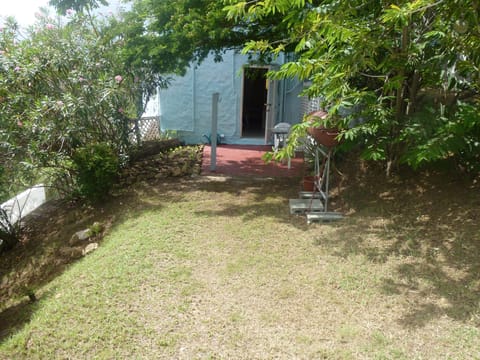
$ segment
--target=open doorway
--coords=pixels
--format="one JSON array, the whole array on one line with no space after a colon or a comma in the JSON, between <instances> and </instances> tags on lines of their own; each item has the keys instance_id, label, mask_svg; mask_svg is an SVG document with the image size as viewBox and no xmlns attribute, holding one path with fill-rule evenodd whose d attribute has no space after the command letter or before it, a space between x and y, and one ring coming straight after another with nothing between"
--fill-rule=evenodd
<instances>
[{"instance_id":1,"label":"open doorway","mask_svg":"<svg viewBox=\"0 0 480 360\"><path fill-rule=\"evenodd\" d=\"M267 109L266 105L268 101L268 82L266 76L268 68L256 67L245 67L243 74L243 93L242 116L242 137L264 137L265 135L266 120L267 116Z\"/></svg>"}]
</instances>

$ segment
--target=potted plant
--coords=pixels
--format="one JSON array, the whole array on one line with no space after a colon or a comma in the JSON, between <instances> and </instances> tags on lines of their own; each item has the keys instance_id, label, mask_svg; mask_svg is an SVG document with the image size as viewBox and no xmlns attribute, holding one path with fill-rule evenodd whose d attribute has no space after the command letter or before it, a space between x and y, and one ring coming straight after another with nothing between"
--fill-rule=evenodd
<instances>
[{"instance_id":1,"label":"potted plant","mask_svg":"<svg viewBox=\"0 0 480 360\"><path fill-rule=\"evenodd\" d=\"M281 161L293 157L297 151L302 151L304 155L306 164L312 164L315 157L316 149L320 144L330 150L340 143L340 139L342 119L339 115L334 114L321 110L316 110L304 116L304 120L300 123L293 125L287 139L286 144L283 148L276 152L268 152L264 154L263 158L266 162L273 161ZM311 171L307 171L305 175L307 178L306 183L311 182L312 168ZM311 137L306 138L309 134ZM312 137L315 141L311 141Z\"/></svg>"},{"instance_id":2,"label":"potted plant","mask_svg":"<svg viewBox=\"0 0 480 360\"><path fill-rule=\"evenodd\" d=\"M304 129L304 134L306 133L316 141L309 140L306 138L303 145L306 170L306 174L303 179L303 187L304 191L316 191L315 187L315 183L318 182L318 174L312 175L314 171L314 163L318 145L325 147L329 153L341 142L339 136L341 133L341 118L337 115L330 114L323 110L316 110L306 115L303 122L300 126Z\"/></svg>"},{"instance_id":3,"label":"potted plant","mask_svg":"<svg viewBox=\"0 0 480 360\"><path fill-rule=\"evenodd\" d=\"M314 138L317 143L329 148L339 145L339 137L340 131L336 124L337 117L331 115L330 118L328 113L322 110L318 110L310 113L305 117L305 121L307 121L310 125L307 129L308 134Z\"/></svg>"},{"instance_id":4,"label":"potted plant","mask_svg":"<svg viewBox=\"0 0 480 360\"><path fill-rule=\"evenodd\" d=\"M313 175L305 175L303 178L302 187L303 191L308 192L314 192L315 190L315 183L316 177Z\"/></svg>"}]
</instances>

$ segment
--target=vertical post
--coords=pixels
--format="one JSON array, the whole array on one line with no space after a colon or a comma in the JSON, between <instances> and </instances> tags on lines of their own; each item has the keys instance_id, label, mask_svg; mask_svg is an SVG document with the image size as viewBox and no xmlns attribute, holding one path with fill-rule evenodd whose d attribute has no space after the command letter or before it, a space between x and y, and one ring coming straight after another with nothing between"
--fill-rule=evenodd
<instances>
[{"instance_id":1,"label":"vertical post","mask_svg":"<svg viewBox=\"0 0 480 360\"><path fill-rule=\"evenodd\" d=\"M325 205L324 212L327 212L328 210L329 190L329 181L330 165L330 161L332 152L332 148L331 147L328 151L327 156L326 167L325 172L326 170L325 194Z\"/></svg>"},{"instance_id":2,"label":"vertical post","mask_svg":"<svg viewBox=\"0 0 480 360\"><path fill-rule=\"evenodd\" d=\"M137 142L137 145L140 146L142 138L141 136L140 129L140 124L139 126L140 119L135 119L134 122L134 130Z\"/></svg>"},{"instance_id":3,"label":"vertical post","mask_svg":"<svg viewBox=\"0 0 480 360\"><path fill-rule=\"evenodd\" d=\"M217 133L218 113L218 109L219 93L212 93L212 114L211 137L211 156L210 169L212 172L216 171L216 159L217 137Z\"/></svg>"}]
</instances>

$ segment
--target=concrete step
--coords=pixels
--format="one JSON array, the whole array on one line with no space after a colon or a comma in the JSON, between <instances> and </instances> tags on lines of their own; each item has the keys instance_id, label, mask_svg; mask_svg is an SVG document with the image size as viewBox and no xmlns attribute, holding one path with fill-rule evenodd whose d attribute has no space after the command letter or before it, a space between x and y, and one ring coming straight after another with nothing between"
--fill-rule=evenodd
<instances>
[{"instance_id":1,"label":"concrete step","mask_svg":"<svg viewBox=\"0 0 480 360\"><path fill-rule=\"evenodd\" d=\"M323 211L324 208L322 202L318 199L289 199L290 214L303 214L307 212L315 213Z\"/></svg>"},{"instance_id":2,"label":"concrete step","mask_svg":"<svg viewBox=\"0 0 480 360\"><path fill-rule=\"evenodd\" d=\"M341 213L333 212L308 212L306 213L307 219L307 223L309 224L313 222L323 222L334 221L339 220L343 218L343 216Z\"/></svg>"},{"instance_id":3,"label":"concrete step","mask_svg":"<svg viewBox=\"0 0 480 360\"><path fill-rule=\"evenodd\" d=\"M300 191L299 194L299 198L302 199L311 199L312 197L318 199L322 197L318 191L314 192L306 191Z\"/></svg>"}]
</instances>

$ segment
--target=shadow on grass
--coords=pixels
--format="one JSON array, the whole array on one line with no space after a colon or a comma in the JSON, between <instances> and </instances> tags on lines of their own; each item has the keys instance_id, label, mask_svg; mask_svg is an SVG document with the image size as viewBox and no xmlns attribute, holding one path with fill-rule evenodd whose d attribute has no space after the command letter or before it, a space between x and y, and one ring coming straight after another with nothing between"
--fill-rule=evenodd
<instances>
[{"instance_id":1,"label":"shadow on grass","mask_svg":"<svg viewBox=\"0 0 480 360\"><path fill-rule=\"evenodd\" d=\"M168 174L173 169L177 170L179 162L184 168L187 164L192 172L196 161L200 161L201 153L197 147L190 147L182 151L174 152L172 156L164 157L159 161L156 156L134 164L122 177L118 185L114 187L112 196L102 203L92 206L80 202L56 201L48 202L24 219L25 227L25 235L23 241L8 253L2 255L0 265L0 340L7 338L27 323L36 309L36 303L25 302L24 289L30 289L35 292L61 274L73 263L82 256L82 250L88 243L70 245L69 241L73 234L90 226L96 221L105 225L105 231L97 237L90 238L88 242L101 242L104 235L130 218L140 216L144 212L162 209L164 202L180 201L178 193L165 191L171 185L183 181L177 178L169 178L159 170L158 166L165 164ZM152 152L145 155L152 155L158 152L158 148Z\"/></svg>"},{"instance_id":2,"label":"shadow on grass","mask_svg":"<svg viewBox=\"0 0 480 360\"><path fill-rule=\"evenodd\" d=\"M275 219L280 222L291 225L303 230L308 229L305 218L290 215L289 210L289 199L298 197L298 193L300 187L298 178L266 178L244 177L235 177L229 178L217 177L212 180L204 180L196 181L193 186L198 191L204 192L206 196L217 196L217 194L227 194L232 197L232 201L228 203L223 203L221 208L202 209L195 213L202 216L231 216L240 217L244 222L248 222L259 218L259 217Z\"/></svg>"},{"instance_id":3,"label":"shadow on grass","mask_svg":"<svg viewBox=\"0 0 480 360\"><path fill-rule=\"evenodd\" d=\"M33 315L40 306L40 302L52 296L52 291L47 291L40 294L34 294L37 296L36 301L32 302L27 296L22 297L17 303L7 308L0 312L0 345L11 336L22 330L25 325L29 323ZM28 344L24 345L28 347Z\"/></svg>"},{"instance_id":4,"label":"shadow on grass","mask_svg":"<svg viewBox=\"0 0 480 360\"><path fill-rule=\"evenodd\" d=\"M0 342L12 335L23 327L30 319L37 307L37 303L30 303L24 295L26 287L35 291L62 274L69 266L82 257L82 250L89 242L97 242L101 244L103 235L133 217L139 217L142 213L161 209L163 202L177 201L178 196L166 193L160 196L161 190L157 187L144 184L125 189L114 195L104 202L94 206L77 203L70 203L63 201L51 201L35 211L25 221L27 227L24 241L9 252L2 254L0 269L1 278L0 295ZM74 233L89 227L95 220L107 226L101 237L93 238L83 244L69 245L69 240Z\"/></svg>"},{"instance_id":5,"label":"shadow on grass","mask_svg":"<svg viewBox=\"0 0 480 360\"><path fill-rule=\"evenodd\" d=\"M0 313L0 324L2 324L0 331L0 344L5 340L11 335L21 330L25 324L29 322L33 314L37 308L37 304L30 302L26 297L16 304L6 309Z\"/></svg>"},{"instance_id":6,"label":"shadow on grass","mask_svg":"<svg viewBox=\"0 0 480 360\"><path fill-rule=\"evenodd\" d=\"M264 216L312 233L313 243L330 249L330 253L340 257L361 254L372 263L387 263L391 257L405 260L385 275L380 286L382 294L388 296L405 296L409 301L403 312L395 315L403 327L423 327L431 320L445 316L465 322L474 319L480 324L480 311L477 298L480 298L480 285L478 276L480 268L480 206L479 189L461 181L447 183L434 177L414 177L385 180L383 174L372 172L366 173L353 169L351 174L346 174L345 181L334 184L338 192L335 196L338 210L348 214L346 219L338 223L307 225L305 218L289 215L288 199L297 197L300 180L291 178L263 179L242 178L218 179L195 178L169 179L150 183L146 182L121 190L107 202L95 207L56 208L42 215L33 231L34 235L19 251L26 251L29 260L12 264L8 270L3 264L1 270L25 271L28 275L13 288L13 294L18 294L20 286L30 283L41 286L61 274L74 259L64 256L61 251L72 234L95 221L108 222L110 231L130 218L140 216L143 212L160 210L168 202L189 202L193 193L199 198L225 194L233 201L196 210L196 214L214 219L218 216L234 216L248 222ZM0 320L9 319L7 330L2 330L3 340L27 323L35 310L35 305L24 304L23 300L2 311ZM315 235L318 227L330 227L334 236L326 238ZM45 263L39 264L32 262L34 258L44 259ZM0 300L8 299L8 295L2 289ZM12 260L21 253L12 254ZM13 320L18 314L18 321Z\"/></svg>"},{"instance_id":7,"label":"shadow on grass","mask_svg":"<svg viewBox=\"0 0 480 360\"><path fill-rule=\"evenodd\" d=\"M448 173L438 172L428 172L420 174L409 173L388 180L381 172L362 173L358 168L356 173L348 174L348 183L341 188L343 211L350 214L336 229L331 239L316 239L316 245L329 247L332 253L343 258L361 253L369 262L386 264L393 257L402 264L392 266L393 271L382 278L381 293L387 296L404 296L407 300L404 311L399 314L392 314L404 328L424 327L431 321L445 316L452 319L480 326L480 225L480 186L477 182Z\"/></svg>"}]
</instances>

